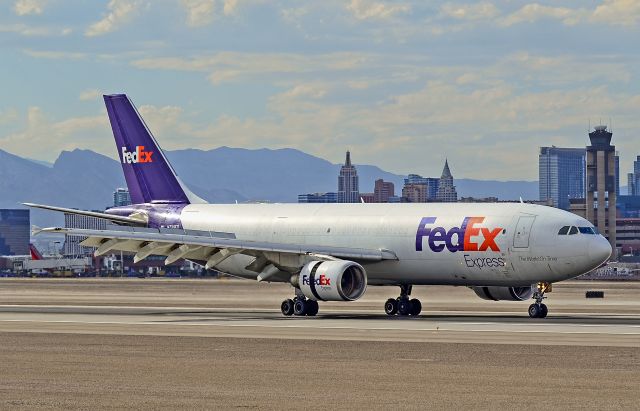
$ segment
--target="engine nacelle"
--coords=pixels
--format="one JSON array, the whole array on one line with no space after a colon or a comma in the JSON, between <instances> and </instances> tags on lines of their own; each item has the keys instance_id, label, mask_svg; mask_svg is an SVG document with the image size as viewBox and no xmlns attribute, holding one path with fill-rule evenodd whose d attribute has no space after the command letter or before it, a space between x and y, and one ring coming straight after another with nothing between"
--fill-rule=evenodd
<instances>
[{"instance_id":1,"label":"engine nacelle","mask_svg":"<svg viewBox=\"0 0 640 411\"><path fill-rule=\"evenodd\" d=\"M366 272L361 265L351 261L339 260L337 261L313 261L306 264L301 271L296 280L293 280L295 286L298 286L307 298L318 301L353 301L359 299L366 292L367 280Z\"/></svg>"},{"instance_id":2,"label":"engine nacelle","mask_svg":"<svg viewBox=\"0 0 640 411\"><path fill-rule=\"evenodd\" d=\"M527 287L471 287L476 294L476 295L485 300L489 300L498 301L502 300L509 301L524 301L531 298L535 290L535 284Z\"/></svg>"}]
</instances>

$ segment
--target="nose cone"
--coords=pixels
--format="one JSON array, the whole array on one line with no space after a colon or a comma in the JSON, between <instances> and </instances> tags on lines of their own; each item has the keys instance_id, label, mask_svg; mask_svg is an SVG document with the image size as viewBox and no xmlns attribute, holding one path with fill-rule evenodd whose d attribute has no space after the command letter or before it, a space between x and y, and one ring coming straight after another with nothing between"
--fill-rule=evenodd
<instances>
[{"instance_id":1,"label":"nose cone","mask_svg":"<svg viewBox=\"0 0 640 411\"><path fill-rule=\"evenodd\" d=\"M610 244L604 237L599 235L593 238L590 242L588 248L588 254L591 261L593 262L595 267L597 267L608 260L612 253L612 249Z\"/></svg>"}]
</instances>

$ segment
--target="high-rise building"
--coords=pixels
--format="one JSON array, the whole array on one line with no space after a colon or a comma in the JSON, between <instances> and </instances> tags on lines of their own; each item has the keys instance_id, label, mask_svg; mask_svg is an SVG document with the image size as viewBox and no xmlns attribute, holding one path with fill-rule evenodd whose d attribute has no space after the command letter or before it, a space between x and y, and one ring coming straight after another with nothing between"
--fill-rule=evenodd
<instances>
[{"instance_id":1,"label":"high-rise building","mask_svg":"<svg viewBox=\"0 0 640 411\"><path fill-rule=\"evenodd\" d=\"M132 204L130 196L128 189L124 188L118 188L114 191L113 196L113 201L114 207L118 207L131 205Z\"/></svg>"},{"instance_id":2,"label":"high-rise building","mask_svg":"<svg viewBox=\"0 0 640 411\"><path fill-rule=\"evenodd\" d=\"M627 176L627 194L630 195L637 195L636 192L637 191L636 186L636 177L634 173L628 173Z\"/></svg>"},{"instance_id":3,"label":"high-rise building","mask_svg":"<svg viewBox=\"0 0 640 411\"><path fill-rule=\"evenodd\" d=\"M29 210L23 209L0 209L0 255L30 255L29 245L30 237L30 214Z\"/></svg>"},{"instance_id":4,"label":"high-rise building","mask_svg":"<svg viewBox=\"0 0 640 411\"><path fill-rule=\"evenodd\" d=\"M436 201L437 193L440 179L436 178L426 178L416 174L409 174L407 178L404 179L404 185L402 191L402 200L408 202L416 202L423 203L432 201Z\"/></svg>"},{"instance_id":5,"label":"high-rise building","mask_svg":"<svg viewBox=\"0 0 640 411\"><path fill-rule=\"evenodd\" d=\"M539 157L539 200L549 202L555 207L568 210L570 199L585 198L585 162L586 150L579 148L561 148L553 146L551 147L541 147Z\"/></svg>"},{"instance_id":6,"label":"high-rise building","mask_svg":"<svg viewBox=\"0 0 640 411\"><path fill-rule=\"evenodd\" d=\"M382 178L375 181L373 197L373 202L378 203L385 203L389 202L389 197L394 197L395 195L394 188L394 184L391 182L385 182Z\"/></svg>"},{"instance_id":7,"label":"high-rise building","mask_svg":"<svg viewBox=\"0 0 640 411\"><path fill-rule=\"evenodd\" d=\"M64 214L65 224L65 228L78 228L85 229L106 230L106 220L88 216L66 213ZM65 237L64 250L64 255L72 257L85 256L91 255L95 249L95 248L81 246L80 244L87 237L74 235L68 235ZM99 212L104 212L100 210L93 210Z\"/></svg>"},{"instance_id":8,"label":"high-rise building","mask_svg":"<svg viewBox=\"0 0 640 411\"><path fill-rule=\"evenodd\" d=\"M351 162L350 152L347 150L345 163L341 168L338 180L338 203L356 203L360 202L358 177L356 167Z\"/></svg>"},{"instance_id":9,"label":"high-rise building","mask_svg":"<svg viewBox=\"0 0 640 411\"><path fill-rule=\"evenodd\" d=\"M457 193L454 185L453 184L453 177L450 171L448 164L448 160L445 160L445 164L443 170L442 175L439 182L438 189L436 196L437 201L442 202L457 202Z\"/></svg>"},{"instance_id":10,"label":"high-rise building","mask_svg":"<svg viewBox=\"0 0 640 411\"><path fill-rule=\"evenodd\" d=\"M326 193L320 193L302 194L298 195L298 203L336 203L338 195L334 192L330 192Z\"/></svg>"},{"instance_id":11,"label":"high-rise building","mask_svg":"<svg viewBox=\"0 0 640 411\"><path fill-rule=\"evenodd\" d=\"M637 156L637 160L633 164L633 172L628 174L628 195L640 195L640 156Z\"/></svg>"},{"instance_id":12,"label":"high-rise building","mask_svg":"<svg viewBox=\"0 0 640 411\"><path fill-rule=\"evenodd\" d=\"M616 196L619 197L620 195L620 177L619 164L620 160L619 156L619 152L616 151L614 159L615 161L615 188Z\"/></svg>"},{"instance_id":13,"label":"high-rise building","mask_svg":"<svg viewBox=\"0 0 640 411\"><path fill-rule=\"evenodd\" d=\"M591 145L586 147L586 168L587 172L586 203L586 218L595 225L598 229L609 241L613 250L612 258L616 258L616 198L615 146L611 145L612 133L607 130L607 126L601 125L595 127L594 131L589 133Z\"/></svg>"},{"instance_id":14,"label":"high-rise building","mask_svg":"<svg viewBox=\"0 0 640 411\"><path fill-rule=\"evenodd\" d=\"M402 197L403 201L413 203L424 203L428 202L427 193L427 186L423 184L414 184L410 183L403 186L402 193Z\"/></svg>"}]
</instances>

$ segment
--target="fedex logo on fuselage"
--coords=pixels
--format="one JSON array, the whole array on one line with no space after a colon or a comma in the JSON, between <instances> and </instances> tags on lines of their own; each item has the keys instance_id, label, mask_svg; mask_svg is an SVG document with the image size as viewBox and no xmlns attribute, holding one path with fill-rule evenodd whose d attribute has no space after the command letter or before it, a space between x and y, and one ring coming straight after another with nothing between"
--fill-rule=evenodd
<instances>
[{"instance_id":1,"label":"fedex logo on fuselage","mask_svg":"<svg viewBox=\"0 0 640 411\"><path fill-rule=\"evenodd\" d=\"M467 252L480 251L491 251L498 252L501 251L495 241L497 237L503 229L499 227L495 228L481 227L485 217L465 217L460 227L454 227L447 231L444 227L428 227L436 222L437 217L423 217L418 227L415 246L416 251L423 251L423 242L426 237L429 249L434 252L441 252L446 248L451 252L463 251Z\"/></svg>"},{"instance_id":2,"label":"fedex logo on fuselage","mask_svg":"<svg viewBox=\"0 0 640 411\"><path fill-rule=\"evenodd\" d=\"M126 147L121 147L122 159L122 163L125 164L149 163L153 162L152 156L154 152L150 151L145 151L145 146L136 146L135 151L129 152Z\"/></svg>"}]
</instances>

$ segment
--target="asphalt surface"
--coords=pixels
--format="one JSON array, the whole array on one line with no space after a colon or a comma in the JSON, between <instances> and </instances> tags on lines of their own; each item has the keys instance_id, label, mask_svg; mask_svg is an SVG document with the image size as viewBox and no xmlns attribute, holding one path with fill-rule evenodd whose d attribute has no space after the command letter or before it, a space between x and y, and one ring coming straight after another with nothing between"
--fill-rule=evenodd
<instances>
[{"instance_id":1,"label":"asphalt surface","mask_svg":"<svg viewBox=\"0 0 640 411\"><path fill-rule=\"evenodd\" d=\"M469 289L448 287L416 287L412 296L422 299L424 310L419 318L386 317L382 312L383 301L398 294L396 288L370 287L363 299L352 303L323 303L317 318L281 317L279 301L291 295L291 289L283 285L224 280L0 279L0 409L117 409L303 408L466 408L639 409L640 401L640 283L567 282L555 285L546 303L551 311L547 319L530 319L525 312L529 303L493 302L480 300ZM586 290L604 290L605 299L584 299Z\"/></svg>"}]
</instances>

